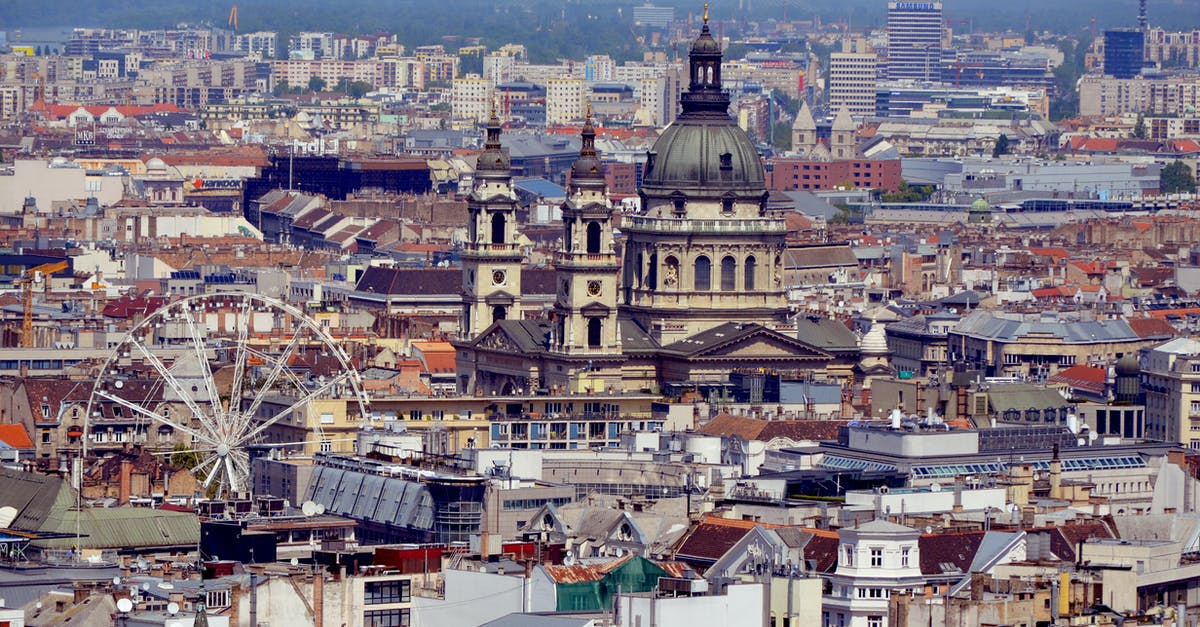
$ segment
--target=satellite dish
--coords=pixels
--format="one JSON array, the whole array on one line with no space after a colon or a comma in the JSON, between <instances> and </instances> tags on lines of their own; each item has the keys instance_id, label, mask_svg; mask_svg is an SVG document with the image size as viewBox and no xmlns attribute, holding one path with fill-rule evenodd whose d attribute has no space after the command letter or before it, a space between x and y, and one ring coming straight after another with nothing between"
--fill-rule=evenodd
<instances>
[{"instance_id":1,"label":"satellite dish","mask_svg":"<svg viewBox=\"0 0 1200 627\"><path fill-rule=\"evenodd\" d=\"M131 600L127 598L118 599L116 605L118 610L123 613L129 613L133 608L133 604Z\"/></svg>"},{"instance_id":2,"label":"satellite dish","mask_svg":"<svg viewBox=\"0 0 1200 627\"><path fill-rule=\"evenodd\" d=\"M942 488L940 484L935 482L930 487L930 491L933 492L940 492Z\"/></svg>"},{"instance_id":3,"label":"satellite dish","mask_svg":"<svg viewBox=\"0 0 1200 627\"><path fill-rule=\"evenodd\" d=\"M933 530L931 526L927 525L925 528L925 534L931 534Z\"/></svg>"},{"instance_id":4,"label":"satellite dish","mask_svg":"<svg viewBox=\"0 0 1200 627\"><path fill-rule=\"evenodd\" d=\"M136 563L139 570L145 570L148 566L147 562L143 557L139 557Z\"/></svg>"},{"instance_id":5,"label":"satellite dish","mask_svg":"<svg viewBox=\"0 0 1200 627\"><path fill-rule=\"evenodd\" d=\"M326 511L326 506L325 506L321 503L316 503L316 513L317 515L321 515L325 513Z\"/></svg>"},{"instance_id":6,"label":"satellite dish","mask_svg":"<svg viewBox=\"0 0 1200 627\"><path fill-rule=\"evenodd\" d=\"M287 509L291 507L291 503L289 499L284 499L283 501L283 505L284 509Z\"/></svg>"},{"instance_id":7,"label":"satellite dish","mask_svg":"<svg viewBox=\"0 0 1200 627\"><path fill-rule=\"evenodd\" d=\"M306 501L301 505L301 510L304 516L309 517L316 515L317 508L316 505L313 501Z\"/></svg>"},{"instance_id":8,"label":"satellite dish","mask_svg":"<svg viewBox=\"0 0 1200 627\"><path fill-rule=\"evenodd\" d=\"M114 387L119 388L117 389L123 388L124 383L120 380L119 379L114 382Z\"/></svg>"},{"instance_id":9,"label":"satellite dish","mask_svg":"<svg viewBox=\"0 0 1200 627\"><path fill-rule=\"evenodd\" d=\"M143 582L142 587L141 585L142 590L147 591L149 591L151 586L149 582Z\"/></svg>"},{"instance_id":10,"label":"satellite dish","mask_svg":"<svg viewBox=\"0 0 1200 627\"><path fill-rule=\"evenodd\" d=\"M111 582L115 585L119 585L121 581L119 576L114 576Z\"/></svg>"},{"instance_id":11,"label":"satellite dish","mask_svg":"<svg viewBox=\"0 0 1200 627\"><path fill-rule=\"evenodd\" d=\"M293 557L292 559L291 557L290 564L293 566L297 566L299 562L297 558Z\"/></svg>"},{"instance_id":12,"label":"satellite dish","mask_svg":"<svg viewBox=\"0 0 1200 627\"><path fill-rule=\"evenodd\" d=\"M573 566L576 562L576 556L571 552L567 552L563 559L563 564L567 566Z\"/></svg>"},{"instance_id":13,"label":"satellite dish","mask_svg":"<svg viewBox=\"0 0 1200 627\"><path fill-rule=\"evenodd\" d=\"M169 582L164 581L157 583L157 588L165 590L170 590L174 589L174 585Z\"/></svg>"},{"instance_id":14,"label":"satellite dish","mask_svg":"<svg viewBox=\"0 0 1200 627\"><path fill-rule=\"evenodd\" d=\"M170 602L167 606L167 611L169 614L174 615L178 613L180 609L178 603L174 602Z\"/></svg>"}]
</instances>

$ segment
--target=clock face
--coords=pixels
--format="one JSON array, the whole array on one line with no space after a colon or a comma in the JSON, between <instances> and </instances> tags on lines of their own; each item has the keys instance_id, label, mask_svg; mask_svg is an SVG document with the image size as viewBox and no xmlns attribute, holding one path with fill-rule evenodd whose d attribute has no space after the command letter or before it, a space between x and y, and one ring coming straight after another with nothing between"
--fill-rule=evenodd
<instances>
[{"instance_id":1,"label":"clock face","mask_svg":"<svg viewBox=\"0 0 1200 627\"><path fill-rule=\"evenodd\" d=\"M600 281L593 280L588 283L587 287L587 291L589 295L594 297L599 295L602 290L602 286Z\"/></svg>"},{"instance_id":2,"label":"clock face","mask_svg":"<svg viewBox=\"0 0 1200 627\"><path fill-rule=\"evenodd\" d=\"M492 280L494 285L500 285L504 283L506 276L505 271L501 270L495 270L492 275Z\"/></svg>"}]
</instances>

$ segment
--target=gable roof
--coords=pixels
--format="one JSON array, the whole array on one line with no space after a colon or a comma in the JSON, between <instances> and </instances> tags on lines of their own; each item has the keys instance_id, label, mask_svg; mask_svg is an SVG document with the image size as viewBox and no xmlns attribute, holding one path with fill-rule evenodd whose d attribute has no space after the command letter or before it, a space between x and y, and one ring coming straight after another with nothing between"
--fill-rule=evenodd
<instances>
[{"instance_id":1,"label":"gable roof","mask_svg":"<svg viewBox=\"0 0 1200 627\"><path fill-rule=\"evenodd\" d=\"M967 532L947 532L921 535L918 541L920 567L923 575L962 574L968 573L986 533L982 531L969 531Z\"/></svg>"},{"instance_id":2,"label":"gable roof","mask_svg":"<svg viewBox=\"0 0 1200 627\"><path fill-rule=\"evenodd\" d=\"M683 540L676 551L675 558L695 567L703 568L719 559L754 527L776 528L781 526L757 522L722 518L710 515L701 520Z\"/></svg>"},{"instance_id":3,"label":"gable roof","mask_svg":"<svg viewBox=\"0 0 1200 627\"><path fill-rule=\"evenodd\" d=\"M803 355L811 358L829 360L833 358L829 353L756 323L744 323L728 322L695 334L665 346L662 351L685 357L693 358L718 355L721 349L728 348L755 338L765 338L769 341L782 344L795 351L792 355Z\"/></svg>"}]
</instances>

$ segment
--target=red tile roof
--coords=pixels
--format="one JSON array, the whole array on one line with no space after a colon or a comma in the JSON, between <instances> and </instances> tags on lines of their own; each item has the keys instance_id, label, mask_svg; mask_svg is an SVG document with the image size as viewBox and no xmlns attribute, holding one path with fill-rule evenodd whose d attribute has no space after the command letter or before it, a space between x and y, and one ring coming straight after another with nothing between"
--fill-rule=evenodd
<instances>
[{"instance_id":1,"label":"red tile roof","mask_svg":"<svg viewBox=\"0 0 1200 627\"><path fill-rule=\"evenodd\" d=\"M1141 338L1160 336L1172 337L1178 335L1178 331L1164 319L1152 317L1126 318L1126 320L1132 330Z\"/></svg>"},{"instance_id":2,"label":"red tile roof","mask_svg":"<svg viewBox=\"0 0 1200 627\"><path fill-rule=\"evenodd\" d=\"M20 424L0 424L0 441L15 449L33 449L34 446L24 426Z\"/></svg>"},{"instance_id":3,"label":"red tile roof","mask_svg":"<svg viewBox=\"0 0 1200 627\"><path fill-rule=\"evenodd\" d=\"M1050 383L1060 383L1078 389L1101 394L1105 391L1107 373L1104 368L1081 365L1076 365L1057 373L1049 378Z\"/></svg>"},{"instance_id":4,"label":"red tile roof","mask_svg":"<svg viewBox=\"0 0 1200 627\"><path fill-rule=\"evenodd\" d=\"M766 420L721 414L711 420L698 430L700 433L725 437L736 436L746 440L770 441L775 438L787 438L795 441L806 440L816 441L836 439L838 428L845 425L848 421L836 420Z\"/></svg>"},{"instance_id":5,"label":"red tile roof","mask_svg":"<svg viewBox=\"0 0 1200 627\"><path fill-rule=\"evenodd\" d=\"M714 516L707 516L694 527L679 546L676 552L676 558L699 569L704 569L722 556L748 533L754 527L774 528L780 526L749 521L722 518Z\"/></svg>"}]
</instances>

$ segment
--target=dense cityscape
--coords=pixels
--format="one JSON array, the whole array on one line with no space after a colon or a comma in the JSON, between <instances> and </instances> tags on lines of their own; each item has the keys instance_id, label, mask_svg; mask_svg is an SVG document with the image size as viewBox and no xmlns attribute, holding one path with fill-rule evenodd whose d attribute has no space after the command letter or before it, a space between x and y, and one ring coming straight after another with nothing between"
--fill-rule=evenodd
<instances>
[{"instance_id":1,"label":"dense cityscape","mask_svg":"<svg viewBox=\"0 0 1200 627\"><path fill-rule=\"evenodd\" d=\"M845 4L508 3L463 0L379 17L387 2L365 0L316 16L266 0L194 10L168 0L150 10L98 3L110 22L71 26L73 7L16 0L0 17L0 627L131 626L823 627L1200 625L1200 8L1152 0L989 10L972 1L874 0Z\"/></svg>"}]
</instances>

